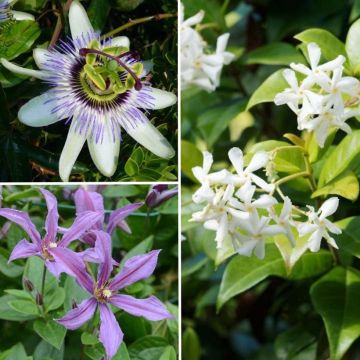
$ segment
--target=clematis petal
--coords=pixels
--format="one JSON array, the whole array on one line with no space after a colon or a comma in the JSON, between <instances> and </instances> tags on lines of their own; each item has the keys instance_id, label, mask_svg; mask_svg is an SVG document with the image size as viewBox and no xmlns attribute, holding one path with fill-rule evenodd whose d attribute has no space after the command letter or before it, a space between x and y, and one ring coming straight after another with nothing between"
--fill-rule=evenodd
<instances>
[{"instance_id":1,"label":"clematis petal","mask_svg":"<svg viewBox=\"0 0 360 360\"><path fill-rule=\"evenodd\" d=\"M83 34L94 32L94 30L91 24L87 14L84 8L78 0L74 0L71 4L69 11L69 21L72 38L73 39L80 37Z\"/></svg>"},{"instance_id":2,"label":"clematis petal","mask_svg":"<svg viewBox=\"0 0 360 360\"><path fill-rule=\"evenodd\" d=\"M14 64L3 58L1 58L0 61L3 66L10 71L15 73L19 75L23 75L40 79L46 80L49 75L47 72L43 71L30 69L22 67L19 66Z\"/></svg>"},{"instance_id":3,"label":"clematis petal","mask_svg":"<svg viewBox=\"0 0 360 360\"><path fill-rule=\"evenodd\" d=\"M59 262L46 260L45 263L45 264L47 268L54 277L58 279L61 273L66 272L66 268ZM49 252L50 252L51 255L51 249Z\"/></svg>"},{"instance_id":4,"label":"clematis petal","mask_svg":"<svg viewBox=\"0 0 360 360\"><path fill-rule=\"evenodd\" d=\"M142 120L137 122L132 126L127 126L126 131L133 139L153 153L159 157L168 159L172 158L176 154L173 148L167 140L155 126L143 115Z\"/></svg>"},{"instance_id":5,"label":"clematis petal","mask_svg":"<svg viewBox=\"0 0 360 360\"><path fill-rule=\"evenodd\" d=\"M110 235L102 231L94 231L95 235L96 235L95 250L101 260L99 267L98 274L98 278L97 278L99 286L103 285L109 278L113 268L112 261L112 246L111 239Z\"/></svg>"},{"instance_id":6,"label":"clematis petal","mask_svg":"<svg viewBox=\"0 0 360 360\"><path fill-rule=\"evenodd\" d=\"M37 245L32 243L30 243L26 240L24 239L20 241L19 241L13 249L11 253L9 258L9 262L20 258L25 258L39 254L39 249Z\"/></svg>"},{"instance_id":7,"label":"clematis petal","mask_svg":"<svg viewBox=\"0 0 360 360\"><path fill-rule=\"evenodd\" d=\"M35 19L33 15L23 12L12 10L11 13L15 20L20 21L28 20L31 21L35 21Z\"/></svg>"},{"instance_id":8,"label":"clematis petal","mask_svg":"<svg viewBox=\"0 0 360 360\"><path fill-rule=\"evenodd\" d=\"M91 135L88 135L87 142L91 157L97 168L104 176L111 177L115 173L117 166L119 157L120 147L120 138L116 135L114 139L109 123L105 121L104 131L103 136L102 142L96 142Z\"/></svg>"},{"instance_id":9,"label":"clematis petal","mask_svg":"<svg viewBox=\"0 0 360 360\"><path fill-rule=\"evenodd\" d=\"M320 218L323 219L335 213L338 207L339 203L339 198L337 197L332 197L324 202L320 208L321 213Z\"/></svg>"},{"instance_id":10,"label":"clematis petal","mask_svg":"<svg viewBox=\"0 0 360 360\"><path fill-rule=\"evenodd\" d=\"M28 214L24 212L13 209L5 208L1 208L0 211L0 216L2 216L18 225L27 233L34 244L38 245L39 249L41 246L41 238L39 233L32 222Z\"/></svg>"},{"instance_id":11,"label":"clematis petal","mask_svg":"<svg viewBox=\"0 0 360 360\"><path fill-rule=\"evenodd\" d=\"M151 296L145 299L137 299L131 296L130 295L119 295L115 295L110 298L110 303L115 306L134 316L142 316L148 320L155 321L174 318L173 317L161 301L155 297Z\"/></svg>"},{"instance_id":12,"label":"clematis petal","mask_svg":"<svg viewBox=\"0 0 360 360\"><path fill-rule=\"evenodd\" d=\"M110 309L107 304L99 304L100 314L100 323L101 321L100 328L99 339L104 346L107 357L108 360L110 360L117 352L123 339L123 334L117 321L114 315Z\"/></svg>"},{"instance_id":13,"label":"clematis petal","mask_svg":"<svg viewBox=\"0 0 360 360\"><path fill-rule=\"evenodd\" d=\"M44 63L49 59L48 57L50 52L46 49L37 48L33 50L33 57L37 66L42 70L44 69Z\"/></svg>"},{"instance_id":14,"label":"clematis petal","mask_svg":"<svg viewBox=\"0 0 360 360\"><path fill-rule=\"evenodd\" d=\"M58 243L58 246L66 247L73 241L78 239L96 224L103 216L103 214L96 212L91 211L87 211L80 214L75 218L74 222L70 228L66 232L62 238Z\"/></svg>"},{"instance_id":15,"label":"clematis petal","mask_svg":"<svg viewBox=\"0 0 360 360\"><path fill-rule=\"evenodd\" d=\"M101 213L105 212L104 211L104 206L103 199L102 195L96 192L90 191L88 191L83 188L79 188L75 193L74 196L74 200L77 214L80 214L87 211L95 211Z\"/></svg>"},{"instance_id":16,"label":"clematis petal","mask_svg":"<svg viewBox=\"0 0 360 360\"><path fill-rule=\"evenodd\" d=\"M110 215L108 224L107 228L107 232L111 235L115 229L115 228L121 224L122 224L123 220L127 217L132 213L142 206L143 206L143 203L133 203L135 204L130 204L118 209L114 210Z\"/></svg>"},{"instance_id":17,"label":"clematis petal","mask_svg":"<svg viewBox=\"0 0 360 360\"><path fill-rule=\"evenodd\" d=\"M73 330L77 329L90 319L94 314L97 306L97 302L95 298L91 298L85 300L81 303L75 308L71 310L62 318L55 320L60 324L64 326L65 328Z\"/></svg>"},{"instance_id":18,"label":"clematis petal","mask_svg":"<svg viewBox=\"0 0 360 360\"><path fill-rule=\"evenodd\" d=\"M161 109L172 106L173 105L177 102L177 96L171 92L170 92L155 88L150 88L151 91L149 93L152 99L148 102L152 104L148 106L142 105L141 107L145 109ZM138 102L141 103L141 100Z\"/></svg>"},{"instance_id":19,"label":"clematis petal","mask_svg":"<svg viewBox=\"0 0 360 360\"><path fill-rule=\"evenodd\" d=\"M43 94L32 99L20 108L18 115L19 120L24 124L33 127L38 127L47 126L57 122L61 120L56 114L52 112L55 104L51 101L53 98L53 94L49 91Z\"/></svg>"},{"instance_id":20,"label":"clematis petal","mask_svg":"<svg viewBox=\"0 0 360 360\"><path fill-rule=\"evenodd\" d=\"M135 256L126 261L123 268L120 273L115 276L109 285L109 289L114 290L119 290L138 281L146 278L150 276L154 271L157 263L158 257L160 250L154 250L146 254Z\"/></svg>"},{"instance_id":21,"label":"clematis petal","mask_svg":"<svg viewBox=\"0 0 360 360\"><path fill-rule=\"evenodd\" d=\"M73 119L69 130L65 144L60 157L59 166L59 172L61 179L65 182L69 181L69 177L73 166L76 160L79 155L84 144L86 140L86 136L75 131L76 122Z\"/></svg>"},{"instance_id":22,"label":"clematis petal","mask_svg":"<svg viewBox=\"0 0 360 360\"><path fill-rule=\"evenodd\" d=\"M52 255L56 261L60 262L64 267L66 273L71 276L75 278L79 285L91 294L93 294L93 280L89 274L87 273L85 265L82 259L75 253L69 249L65 248L57 247L50 250Z\"/></svg>"},{"instance_id":23,"label":"clematis petal","mask_svg":"<svg viewBox=\"0 0 360 360\"><path fill-rule=\"evenodd\" d=\"M47 245L51 242L55 242L58 228L58 221L59 217L57 205L57 199L52 193L45 189L40 189L46 201L48 212L45 223L46 235L44 241Z\"/></svg>"},{"instance_id":24,"label":"clematis petal","mask_svg":"<svg viewBox=\"0 0 360 360\"><path fill-rule=\"evenodd\" d=\"M130 41L128 37L124 36L117 36L119 37L115 37L111 40L111 44L112 46L123 47L130 48Z\"/></svg>"},{"instance_id":25,"label":"clematis petal","mask_svg":"<svg viewBox=\"0 0 360 360\"><path fill-rule=\"evenodd\" d=\"M229 158L236 171L238 174L242 174L243 172L243 154L241 150L241 149L235 147L231 149L230 149L228 153Z\"/></svg>"}]
</instances>

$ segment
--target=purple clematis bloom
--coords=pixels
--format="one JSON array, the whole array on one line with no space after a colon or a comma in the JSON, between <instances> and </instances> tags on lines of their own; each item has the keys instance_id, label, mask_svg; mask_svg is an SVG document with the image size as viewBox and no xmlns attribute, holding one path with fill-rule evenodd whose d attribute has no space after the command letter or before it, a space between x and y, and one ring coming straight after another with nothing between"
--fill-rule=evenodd
<instances>
[{"instance_id":1,"label":"purple clematis bloom","mask_svg":"<svg viewBox=\"0 0 360 360\"><path fill-rule=\"evenodd\" d=\"M76 217L73 224L62 237L61 240L57 240L58 228L58 220L59 216L57 206L57 201L54 195L50 192L44 189L40 189L47 203L48 212L45 223L46 235L42 238L27 213L9 208L4 208L0 209L0 215L17 224L30 236L31 243L24 239L19 242L14 248L10 256L9 261L32 256L38 256L43 259L48 270L57 278L63 270L61 266L54 258L52 253L55 248L65 248L73 241L80 238L86 232L97 222L101 219L101 213L90 211L84 212Z\"/></svg>"},{"instance_id":2,"label":"purple clematis bloom","mask_svg":"<svg viewBox=\"0 0 360 360\"><path fill-rule=\"evenodd\" d=\"M71 249L59 248L54 249L53 253L55 260L61 262L65 272L76 279L79 285L92 296L85 300L75 308L71 310L62 318L56 321L68 329L74 330L80 327L92 317L98 307L100 314L100 328L99 339L104 346L107 358L109 360L116 354L123 339L123 334L115 317L109 305L113 305L134 316L142 316L149 320L154 321L173 318L173 317L159 299L153 296L145 299L137 299L131 296L117 293L118 291L138 281L149 277L156 267L159 251L155 250L143 255L135 256L126 261L122 270L113 279L109 279L113 268L111 253L111 237L103 231L94 231L96 238L96 247L103 257L98 269L97 281L87 271L85 264Z\"/></svg>"},{"instance_id":3,"label":"purple clematis bloom","mask_svg":"<svg viewBox=\"0 0 360 360\"><path fill-rule=\"evenodd\" d=\"M146 205L150 208L154 208L157 207L169 199L177 195L178 191L177 187L170 189L169 190L168 185L160 184L151 187L149 192L145 200Z\"/></svg>"},{"instance_id":4,"label":"purple clematis bloom","mask_svg":"<svg viewBox=\"0 0 360 360\"><path fill-rule=\"evenodd\" d=\"M74 194L74 198L77 215L80 215L85 212L90 211L95 211L102 214L101 219L97 223L92 226L91 230L103 230L103 226L105 215L104 204L102 195L96 192L88 191L80 187ZM126 232L131 233L131 230L125 220L131 213L135 211L144 204L140 202L138 203L129 204L121 208L115 210L111 213L105 231L111 235L116 228L119 227ZM91 232L91 231L83 237L83 241L94 247L95 242L95 238Z\"/></svg>"}]
</instances>

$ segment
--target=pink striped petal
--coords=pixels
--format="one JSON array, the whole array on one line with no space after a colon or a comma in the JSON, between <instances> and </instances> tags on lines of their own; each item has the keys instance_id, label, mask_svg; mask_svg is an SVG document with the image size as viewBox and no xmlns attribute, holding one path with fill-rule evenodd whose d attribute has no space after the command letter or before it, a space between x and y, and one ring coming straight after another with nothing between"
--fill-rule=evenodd
<instances>
[{"instance_id":1,"label":"pink striped petal","mask_svg":"<svg viewBox=\"0 0 360 360\"><path fill-rule=\"evenodd\" d=\"M39 249L37 245L29 242L24 239L17 243L17 244L14 248L10 256L9 261L9 262L20 258L25 258L36 255L39 255L40 253Z\"/></svg>"},{"instance_id":2,"label":"pink striped petal","mask_svg":"<svg viewBox=\"0 0 360 360\"><path fill-rule=\"evenodd\" d=\"M114 211L110 214L109 221L107 229L107 231L110 235L114 231L116 227L122 223L124 219L130 215L133 212L139 208L144 204L142 203L133 203L135 204L130 204L118 209Z\"/></svg>"},{"instance_id":3,"label":"pink striped petal","mask_svg":"<svg viewBox=\"0 0 360 360\"><path fill-rule=\"evenodd\" d=\"M95 298L91 298L85 300L81 303L75 308L71 310L62 318L55 320L60 324L64 326L65 328L73 330L77 329L90 319L94 314L97 306L97 302Z\"/></svg>"},{"instance_id":4,"label":"pink striped petal","mask_svg":"<svg viewBox=\"0 0 360 360\"><path fill-rule=\"evenodd\" d=\"M137 299L131 296L127 295L115 295L111 297L110 302L113 305L123 310L132 315L137 316L141 316L149 320L156 321L166 319L172 319L173 317L171 313L167 310L165 306L160 300L153 296L145 299Z\"/></svg>"},{"instance_id":5,"label":"pink striped petal","mask_svg":"<svg viewBox=\"0 0 360 360\"><path fill-rule=\"evenodd\" d=\"M154 250L144 255L135 256L126 261L124 266L121 272L114 277L109 286L110 290L119 290L140 280L147 278L152 274L155 269L157 262L158 256L161 250Z\"/></svg>"},{"instance_id":6,"label":"pink striped petal","mask_svg":"<svg viewBox=\"0 0 360 360\"><path fill-rule=\"evenodd\" d=\"M47 204L48 212L45 223L46 235L44 239L45 244L47 244L47 245L51 242L55 242L56 237L58 228L58 222L59 216L57 206L57 199L52 193L45 189L40 189L45 199Z\"/></svg>"},{"instance_id":7,"label":"pink striped petal","mask_svg":"<svg viewBox=\"0 0 360 360\"><path fill-rule=\"evenodd\" d=\"M99 339L104 346L107 357L108 360L110 360L117 352L123 339L123 334L117 321L114 315L110 309L107 304L99 304L100 314L100 322L101 320Z\"/></svg>"}]
</instances>

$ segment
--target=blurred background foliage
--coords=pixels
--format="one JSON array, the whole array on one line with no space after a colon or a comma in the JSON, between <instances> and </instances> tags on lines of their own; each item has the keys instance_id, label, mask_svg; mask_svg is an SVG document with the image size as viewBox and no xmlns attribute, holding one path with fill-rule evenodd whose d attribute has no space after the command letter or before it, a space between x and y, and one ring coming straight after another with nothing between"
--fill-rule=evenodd
<instances>
[{"instance_id":1,"label":"blurred background foliage","mask_svg":"<svg viewBox=\"0 0 360 360\"><path fill-rule=\"evenodd\" d=\"M284 140L283 134L292 132L298 135L296 117L286 106L277 107L272 103L260 104L246 112L246 107L250 97L264 80L276 71L287 66L292 62L304 62L305 58L299 48L295 35L309 28L319 28L327 30L344 42L349 26L360 16L360 1L356 0L245 0L182 0L185 7L185 19L203 9L206 14L201 26L201 33L210 45L214 46L219 35L230 31L229 50L237 55L237 59L223 70L220 86L213 94L194 88L182 92L182 229L185 239L182 245L182 279L183 359L221 360L226 359L269 360L329 360L329 349L323 321L314 308L309 289L323 273L331 268L330 264L318 268L319 272L307 278L292 280L272 276L271 262L258 262L242 257L237 263L248 264L241 267L232 267L232 276L249 285L253 280L258 284L229 300L218 312L216 305L222 279L229 260L216 267L215 234L194 223L188 223L192 213L200 209L191 201L191 195L198 186L191 172L191 168L202 163L201 151L208 150L214 154L214 170L219 170L228 165L227 151L235 145L246 151L259 142L266 140ZM345 290L337 287L333 276L333 293L325 294L323 299L333 314L344 309L346 305L331 296ZM294 184L285 191L294 202L301 205L314 203L307 192L296 191L301 187ZM359 249L357 245L348 251L339 250L342 263L359 269ZM342 199L337 218L359 215L359 200L352 202ZM358 339L342 359L347 360L360 359L360 343ZM343 244L358 244L358 237L353 238L354 242L344 237ZM359 129L359 123L354 118L350 123L353 129ZM359 327L354 324L353 334L355 338L360 335ZM337 133L334 143L338 143L344 138L344 134ZM307 269L300 263L297 275ZM321 171L321 164L316 164L315 172ZM265 274L267 278L262 281L257 281ZM356 164L355 174L360 174ZM250 275L246 268L254 270Z\"/></svg>"},{"instance_id":2,"label":"blurred background foliage","mask_svg":"<svg viewBox=\"0 0 360 360\"><path fill-rule=\"evenodd\" d=\"M47 87L41 81L17 76L9 72L0 65L0 181L59 181L58 170L59 157L65 141L69 126L64 121L42 128L31 128L20 123L16 118L19 108L30 99L43 93ZM177 93L177 0L88 0L82 2L86 8L94 28L104 34L132 20L162 13L174 14L175 16L161 20L155 20L129 27L117 35L129 36L132 50L137 50L143 60L151 60L153 64L151 83L156 87ZM63 19L64 26L60 37L65 38L70 34L67 19L62 10L66 0L18 0L13 9L29 12L35 16L37 22L25 21L0 26L0 56L22 65L36 69L31 50L36 47L48 47L58 23L58 15ZM132 140L124 131L120 154L118 168L111 181L146 181L165 180L172 181L177 179L177 157L170 160L160 159ZM177 104L168 109L151 112L150 118L169 140L175 149L177 148ZM85 145L72 172L72 179L79 181L105 181L109 180L98 172L91 159L87 148Z\"/></svg>"},{"instance_id":3,"label":"blurred background foliage","mask_svg":"<svg viewBox=\"0 0 360 360\"><path fill-rule=\"evenodd\" d=\"M34 301L27 298L29 294L24 284L24 278L30 279L34 285L40 284L43 265L41 260L33 257L26 260L20 260L7 264L9 254L18 241L27 236L17 225L5 222L3 217L0 221L0 326L0 360L73 360L84 359L101 360L104 355L102 347L88 325L74 331L68 331L64 328L55 324L51 319L58 318L71 308L73 301L78 303L87 296L73 279L63 273L58 284L49 272L46 283L49 288L44 298L48 309L52 309L45 326L38 326L42 319L33 313ZM127 293L140 298L153 294L167 304L169 310L177 317L178 291L177 196L154 210L149 210L149 217L145 205L126 219L133 233L128 234L117 228L112 237L114 259L120 262L130 257L148 252L154 249L162 249L154 275L129 287ZM118 311L116 315L125 337L124 342L114 360L175 360L174 354L178 349L178 329L177 320L167 320L153 322ZM21 186L4 186L2 193L3 198L2 206L27 211L39 230L43 228L47 211L46 204L37 187ZM106 213L132 202L143 202L148 190L148 186L98 186L97 191L103 194ZM60 219L59 226L69 227L75 218L75 209L72 197L77 186L46 186L58 199ZM81 243L75 241L72 246L82 247ZM21 308L14 306L23 300Z\"/></svg>"}]
</instances>

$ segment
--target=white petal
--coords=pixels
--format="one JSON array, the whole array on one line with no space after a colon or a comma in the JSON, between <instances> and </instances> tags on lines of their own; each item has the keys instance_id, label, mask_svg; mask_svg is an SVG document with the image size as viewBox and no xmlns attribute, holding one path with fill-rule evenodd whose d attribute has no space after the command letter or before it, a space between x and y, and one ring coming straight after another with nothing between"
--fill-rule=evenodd
<instances>
[{"instance_id":1,"label":"white petal","mask_svg":"<svg viewBox=\"0 0 360 360\"><path fill-rule=\"evenodd\" d=\"M321 243L322 235L323 235L321 230L319 229L312 234L308 240L309 246L309 248L311 252L315 252L319 251Z\"/></svg>"},{"instance_id":2,"label":"white petal","mask_svg":"<svg viewBox=\"0 0 360 360\"><path fill-rule=\"evenodd\" d=\"M283 76L288 83L292 89L297 90L298 90L298 81L297 79L294 71L290 69L287 69L283 71Z\"/></svg>"},{"instance_id":3,"label":"white petal","mask_svg":"<svg viewBox=\"0 0 360 360\"><path fill-rule=\"evenodd\" d=\"M75 132L75 127L76 123L75 119L73 119L69 130L65 144L60 157L59 168L59 173L62 181L67 182L69 178L72 168L86 140L85 134L81 134L81 135L77 132Z\"/></svg>"},{"instance_id":4,"label":"white petal","mask_svg":"<svg viewBox=\"0 0 360 360\"><path fill-rule=\"evenodd\" d=\"M325 218L333 214L337 210L339 203L339 198L337 197L332 197L324 202L322 206L320 208L321 213L320 218L324 219Z\"/></svg>"},{"instance_id":5,"label":"white petal","mask_svg":"<svg viewBox=\"0 0 360 360\"><path fill-rule=\"evenodd\" d=\"M324 219L325 224L327 228L331 233L340 234L342 233L342 230L337 226L328 220L326 219Z\"/></svg>"},{"instance_id":6,"label":"white petal","mask_svg":"<svg viewBox=\"0 0 360 360\"><path fill-rule=\"evenodd\" d=\"M264 151L260 151L260 152L255 153L250 162L247 168L246 167L246 172L249 173L253 172L261 168L266 166L267 163L269 158L268 154Z\"/></svg>"},{"instance_id":7,"label":"white petal","mask_svg":"<svg viewBox=\"0 0 360 360\"><path fill-rule=\"evenodd\" d=\"M272 192L275 186L273 185L275 184L270 184L268 183L264 180L258 176L253 174L250 175L252 176L250 176L252 180L257 186L270 193L271 192Z\"/></svg>"},{"instance_id":8,"label":"white petal","mask_svg":"<svg viewBox=\"0 0 360 360\"><path fill-rule=\"evenodd\" d=\"M130 48L130 41L128 37L124 36L117 36L119 37L114 37L111 42L112 46L123 47Z\"/></svg>"},{"instance_id":9,"label":"white petal","mask_svg":"<svg viewBox=\"0 0 360 360\"><path fill-rule=\"evenodd\" d=\"M175 151L167 140L153 124L147 119L144 116L141 121L139 121L133 126L129 126L125 129L130 136L134 138L134 140L152 152L156 155L162 158L170 159L175 155Z\"/></svg>"},{"instance_id":10,"label":"white petal","mask_svg":"<svg viewBox=\"0 0 360 360\"><path fill-rule=\"evenodd\" d=\"M213 156L210 152L206 151L203 151L203 169L205 174L208 174L210 170L213 163Z\"/></svg>"},{"instance_id":11,"label":"white petal","mask_svg":"<svg viewBox=\"0 0 360 360\"><path fill-rule=\"evenodd\" d=\"M216 235L215 240L217 244L217 247L218 249L223 247L223 244L225 239L228 234L228 221L227 214L223 214L221 218L219 224Z\"/></svg>"},{"instance_id":12,"label":"white petal","mask_svg":"<svg viewBox=\"0 0 360 360\"><path fill-rule=\"evenodd\" d=\"M24 124L33 127L38 127L47 126L61 120L56 114L51 112L55 104L53 101L49 102L46 101L53 99L53 96L49 90L43 94L32 99L20 108L18 115L19 120Z\"/></svg>"},{"instance_id":13,"label":"white petal","mask_svg":"<svg viewBox=\"0 0 360 360\"><path fill-rule=\"evenodd\" d=\"M37 66L41 69L45 68L44 67L44 63L49 59L48 55L49 57L50 52L46 49L37 48L33 50L33 57L35 61Z\"/></svg>"},{"instance_id":14,"label":"white petal","mask_svg":"<svg viewBox=\"0 0 360 360\"><path fill-rule=\"evenodd\" d=\"M230 160L235 169L238 174L242 174L243 172L243 154L241 150L241 149L234 147L235 148L231 148L228 153L229 160Z\"/></svg>"},{"instance_id":15,"label":"white petal","mask_svg":"<svg viewBox=\"0 0 360 360\"><path fill-rule=\"evenodd\" d=\"M242 246L236 246L235 251L239 254L245 256L251 256L252 252L257 244L257 241L255 240L252 240L248 241L244 241Z\"/></svg>"},{"instance_id":16,"label":"white petal","mask_svg":"<svg viewBox=\"0 0 360 360\"><path fill-rule=\"evenodd\" d=\"M216 231L218 230L219 226L219 224L217 220L213 219L209 220L204 223L204 228L209 230Z\"/></svg>"},{"instance_id":17,"label":"white petal","mask_svg":"<svg viewBox=\"0 0 360 360\"><path fill-rule=\"evenodd\" d=\"M48 77L48 73L44 71L34 70L21 67L10 62L5 59L2 58L0 61L3 66L10 71L20 75L23 75L33 77L40 79L45 79Z\"/></svg>"},{"instance_id":18,"label":"white petal","mask_svg":"<svg viewBox=\"0 0 360 360\"><path fill-rule=\"evenodd\" d=\"M205 12L202 10L201 9L198 13L191 17L185 20L182 24L182 26L189 26L189 27L197 24L201 22L203 19L205 15Z\"/></svg>"},{"instance_id":19,"label":"white petal","mask_svg":"<svg viewBox=\"0 0 360 360\"><path fill-rule=\"evenodd\" d=\"M146 105L140 107L147 109L161 109L172 106L173 105L177 102L177 96L171 92L166 91L155 88L150 88L151 92L149 94L152 98L152 99L148 101L152 104L150 106L146 106ZM141 105L141 101L139 98L139 102Z\"/></svg>"},{"instance_id":20,"label":"white petal","mask_svg":"<svg viewBox=\"0 0 360 360\"><path fill-rule=\"evenodd\" d=\"M265 255L265 244L263 240L258 240L258 242L254 250L254 254L260 259L264 259Z\"/></svg>"},{"instance_id":21,"label":"white petal","mask_svg":"<svg viewBox=\"0 0 360 360\"><path fill-rule=\"evenodd\" d=\"M257 208L268 208L276 204L277 202L277 201L273 196L267 195L261 195L258 199L253 202L253 206Z\"/></svg>"},{"instance_id":22,"label":"white petal","mask_svg":"<svg viewBox=\"0 0 360 360\"><path fill-rule=\"evenodd\" d=\"M119 155L120 147L120 140L118 136L115 136L115 141L114 141L112 132L110 126L106 121L104 128L103 141L96 143L89 135L87 141L91 157L97 168L104 176L111 177L115 172L117 167Z\"/></svg>"},{"instance_id":23,"label":"white petal","mask_svg":"<svg viewBox=\"0 0 360 360\"><path fill-rule=\"evenodd\" d=\"M94 31L86 12L84 8L79 1L74 0L71 5L69 11L69 21L71 33L73 39L80 37L84 33L88 33Z\"/></svg>"},{"instance_id":24,"label":"white petal","mask_svg":"<svg viewBox=\"0 0 360 360\"><path fill-rule=\"evenodd\" d=\"M35 19L33 15L24 12L16 11L12 10L14 11L11 11L12 14L15 19L15 20L20 21L27 20L34 21Z\"/></svg>"},{"instance_id":25,"label":"white petal","mask_svg":"<svg viewBox=\"0 0 360 360\"><path fill-rule=\"evenodd\" d=\"M312 69L314 69L318 66L320 59L321 55L321 51L319 47L316 43L309 43L307 48L308 52L309 59L310 63Z\"/></svg>"}]
</instances>

